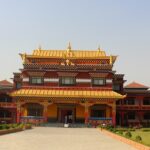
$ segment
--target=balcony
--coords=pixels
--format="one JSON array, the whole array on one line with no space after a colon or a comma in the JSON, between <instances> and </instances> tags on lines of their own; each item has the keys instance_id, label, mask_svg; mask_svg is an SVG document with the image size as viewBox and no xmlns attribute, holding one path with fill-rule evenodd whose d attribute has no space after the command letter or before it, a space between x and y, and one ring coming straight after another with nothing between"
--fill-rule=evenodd
<instances>
[{"instance_id":1,"label":"balcony","mask_svg":"<svg viewBox=\"0 0 150 150\"><path fill-rule=\"evenodd\" d=\"M128 110L129 109L134 109L132 110L136 109L140 109L142 107L138 104L134 105L129 105L126 104L122 105L116 105L117 109L124 109Z\"/></svg>"},{"instance_id":2,"label":"balcony","mask_svg":"<svg viewBox=\"0 0 150 150\"><path fill-rule=\"evenodd\" d=\"M8 102L0 102L0 107L3 108L16 108L16 103Z\"/></svg>"}]
</instances>

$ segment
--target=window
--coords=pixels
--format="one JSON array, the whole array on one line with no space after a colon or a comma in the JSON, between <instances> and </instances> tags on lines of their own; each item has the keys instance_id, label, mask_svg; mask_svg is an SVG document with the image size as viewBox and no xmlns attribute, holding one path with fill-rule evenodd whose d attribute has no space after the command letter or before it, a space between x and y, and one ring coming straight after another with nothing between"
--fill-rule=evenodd
<instances>
[{"instance_id":1,"label":"window","mask_svg":"<svg viewBox=\"0 0 150 150\"><path fill-rule=\"evenodd\" d=\"M43 107L41 105L33 103L34 104L27 104L27 115L30 116L42 116L43 114Z\"/></svg>"},{"instance_id":2,"label":"window","mask_svg":"<svg viewBox=\"0 0 150 150\"><path fill-rule=\"evenodd\" d=\"M105 110L91 110L91 117L105 117Z\"/></svg>"},{"instance_id":3,"label":"window","mask_svg":"<svg viewBox=\"0 0 150 150\"><path fill-rule=\"evenodd\" d=\"M12 98L7 95L3 94L1 95L0 96L0 102L12 102Z\"/></svg>"},{"instance_id":4,"label":"window","mask_svg":"<svg viewBox=\"0 0 150 150\"><path fill-rule=\"evenodd\" d=\"M150 105L150 98L145 98L143 101L143 105Z\"/></svg>"},{"instance_id":5,"label":"window","mask_svg":"<svg viewBox=\"0 0 150 150\"><path fill-rule=\"evenodd\" d=\"M121 91L119 90L121 89L119 84L115 84L117 85L113 85L113 90L117 91Z\"/></svg>"},{"instance_id":6,"label":"window","mask_svg":"<svg viewBox=\"0 0 150 150\"><path fill-rule=\"evenodd\" d=\"M135 100L132 98L128 98L130 99L126 99L124 102L124 104L129 105L135 105Z\"/></svg>"},{"instance_id":7,"label":"window","mask_svg":"<svg viewBox=\"0 0 150 150\"><path fill-rule=\"evenodd\" d=\"M150 113L145 113L144 116L145 121L146 120L150 120Z\"/></svg>"},{"instance_id":8,"label":"window","mask_svg":"<svg viewBox=\"0 0 150 150\"><path fill-rule=\"evenodd\" d=\"M75 77L61 77L60 80L60 85L75 85Z\"/></svg>"},{"instance_id":9,"label":"window","mask_svg":"<svg viewBox=\"0 0 150 150\"><path fill-rule=\"evenodd\" d=\"M135 112L129 112L128 115L128 119L134 120L135 118Z\"/></svg>"},{"instance_id":10,"label":"window","mask_svg":"<svg viewBox=\"0 0 150 150\"><path fill-rule=\"evenodd\" d=\"M102 78L93 78L93 80L92 84L95 86L105 85L105 80Z\"/></svg>"},{"instance_id":11,"label":"window","mask_svg":"<svg viewBox=\"0 0 150 150\"><path fill-rule=\"evenodd\" d=\"M17 82L16 84L16 88L19 89L20 89L22 85L20 84L22 83Z\"/></svg>"},{"instance_id":12,"label":"window","mask_svg":"<svg viewBox=\"0 0 150 150\"><path fill-rule=\"evenodd\" d=\"M121 100L117 100L119 101L116 101L116 105L120 105L121 104Z\"/></svg>"},{"instance_id":13,"label":"window","mask_svg":"<svg viewBox=\"0 0 150 150\"><path fill-rule=\"evenodd\" d=\"M41 77L31 77L31 84L42 84L43 82L43 78Z\"/></svg>"}]
</instances>

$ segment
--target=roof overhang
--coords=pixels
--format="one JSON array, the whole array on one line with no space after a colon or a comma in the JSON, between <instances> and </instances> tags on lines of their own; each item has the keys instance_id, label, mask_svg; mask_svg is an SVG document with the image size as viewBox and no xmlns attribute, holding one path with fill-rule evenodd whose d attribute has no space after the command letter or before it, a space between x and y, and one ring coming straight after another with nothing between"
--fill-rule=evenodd
<instances>
[{"instance_id":1,"label":"roof overhang","mask_svg":"<svg viewBox=\"0 0 150 150\"><path fill-rule=\"evenodd\" d=\"M122 95L113 91L108 91L100 90L102 91L94 90L96 91L92 90L68 90L52 89L21 89L16 91L15 91L11 93L11 96L14 97L43 97L47 98L56 97L62 97L79 98L94 98L111 99L122 99L126 97L125 95Z\"/></svg>"}]
</instances>

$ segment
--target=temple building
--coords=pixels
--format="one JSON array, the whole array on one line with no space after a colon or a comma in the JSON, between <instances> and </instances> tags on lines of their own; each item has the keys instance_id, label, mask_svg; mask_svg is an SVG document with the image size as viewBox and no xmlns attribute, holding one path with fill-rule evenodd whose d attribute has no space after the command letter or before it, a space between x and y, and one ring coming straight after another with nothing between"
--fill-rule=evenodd
<instances>
[{"instance_id":1,"label":"temple building","mask_svg":"<svg viewBox=\"0 0 150 150\"><path fill-rule=\"evenodd\" d=\"M45 122L79 122L83 122L87 123L94 120L98 120L100 124L100 122L104 121L112 123L114 125L116 125L116 101L126 97L122 94L113 90L113 85L122 86L123 81L119 82L120 76L122 80L122 75L117 75L114 70L112 70L114 64L116 60L117 56L111 56L106 55L105 51L101 50L100 48L96 50L72 50L70 43L66 50L41 50L41 48L34 50L32 54L20 54L22 58L23 62L23 69L21 69L21 73L14 73L14 82L16 90L10 94L13 98L17 105L17 122L29 121L30 116L34 116L34 119L38 118Z\"/></svg>"},{"instance_id":2,"label":"temple building","mask_svg":"<svg viewBox=\"0 0 150 150\"><path fill-rule=\"evenodd\" d=\"M33 50L32 54L20 54L24 66L21 68L19 73L14 73L13 84L13 90L9 95L11 99L11 103L6 102L8 109L12 106L15 108L14 115L9 116L13 123L14 119L18 123L22 122L43 123L59 122L62 123L72 123L99 124L103 123L108 124L127 126L142 123L147 124L150 120L149 116L150 110L150 93L147 87L134 82L124 88L124 74L117 74L115 70L113 70L113 66L118 56L108 55L103 50L99 48L96 50L72 50L70 43L66 50L42 50L41 48Z\"/></svg>"}]
</instances>

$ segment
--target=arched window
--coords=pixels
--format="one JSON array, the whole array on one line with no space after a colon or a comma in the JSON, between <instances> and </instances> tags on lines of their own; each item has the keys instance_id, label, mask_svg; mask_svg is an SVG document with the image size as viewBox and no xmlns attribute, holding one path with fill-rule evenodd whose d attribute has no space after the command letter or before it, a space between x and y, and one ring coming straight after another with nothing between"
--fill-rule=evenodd
<instances>
[{"instance_id":1,"label":"arched window","mask_svg":"<svg viewBox=\"0 0 150 150\"><path fill-rule=\"evenodd\" d=\"M27 109L27 116L43 116L43 106L39 104L35 103L28 103L27 105L26 103Z\"/></svg>"}]
</instances>

